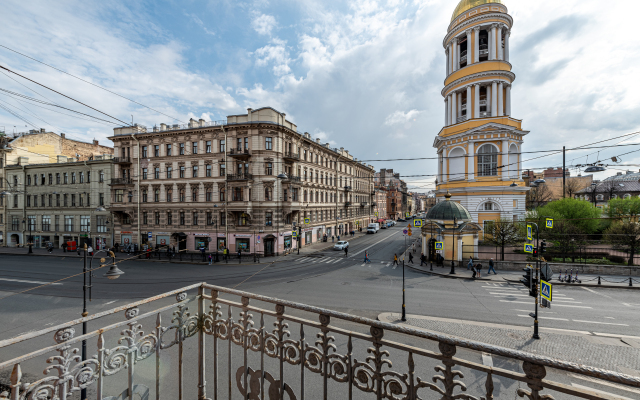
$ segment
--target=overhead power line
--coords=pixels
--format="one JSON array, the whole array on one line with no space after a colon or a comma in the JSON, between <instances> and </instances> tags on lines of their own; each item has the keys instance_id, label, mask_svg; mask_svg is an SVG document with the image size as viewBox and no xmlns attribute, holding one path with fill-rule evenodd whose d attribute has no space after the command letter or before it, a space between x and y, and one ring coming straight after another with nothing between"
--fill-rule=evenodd
<instances>
[{"instance_id":1,"label":"overhead power line","mask_svg":"<svg viewBox=\"0 0 640 400\"><path fill-rule=\"evenodd\" d=\"M93 86L106 91L110 93L134 103L158 113L165 116L177 121L184 123L187 123L177 118L173 117L155 109L138 102L103 87L94 83L90 82L72 74L43 62L34 58L19 52L6 46L0 44L0 46L8 50L25 57L65 74Z\"/></svg>"}]
</instances>

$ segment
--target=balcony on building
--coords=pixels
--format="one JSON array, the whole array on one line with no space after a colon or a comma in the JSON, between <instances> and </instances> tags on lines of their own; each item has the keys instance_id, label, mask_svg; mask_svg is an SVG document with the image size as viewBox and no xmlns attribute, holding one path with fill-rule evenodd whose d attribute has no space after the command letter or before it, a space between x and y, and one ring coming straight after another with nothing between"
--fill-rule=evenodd
<instances>
[{"instance_id":1,"label":"balcony on building","mask_svg":"<svg viewBox=\"0 0 640 400\"><path fill-rule=\"evenodd\" d=\"M378 206L377 202L372 202L371 205L373 207L377 207Z\"/></svg>"},{"instance_id":2,"label":"balcony on building","mask_svg":"<svg viewBox=\"0 0 640 400\"><path fill-rule=\"evenodd\" d=\"M287 177L282 179L281 181L284 183L300 184L302 182L302 178L299 176L287 175Z\"/></svg>"},{"instance_id":3,"label":"balcony on building","mask_svg":"<svg viewBox=\"0 0 640 400\"><path fill-rule=\"evenodd\" d=\"M352 191L352 187L350 186L344 186L344 190L347 191Z\"/></svg>"},{"instance_id":4,"label":"balcony on building","mask_svg":"<svg viewBox=\"0 0 640 400\"><path fill-rule=\"evenodd\" d=\"M300 160L300 156L299 153L295 153L290 151L285 151L283 154L283 160L287 162L297 162Z\"/></svg>"},{"instance_id":5,"label":"balcony on building","mask_svg":"<svg viewBox=\"0 0 640 400\"><path fill-rule=\"evenodd\" d=\"M348 201L345 202L345 207L351 206L352 204L352 202Z\"/></svg>"},{"instance_id":6,"label":"balcony on building","mask_svg":"<svg viewBox=\"0 0 640 400\"><path fill-rule=\"evenodd\" d=\"M251 156L250 150L248 149L236 148L231 148L229 152L226 154L231 157L241 160L248 160Z\"/></svg>"},{"instance_id":7,"label":"balcony on building","mask_svg":"<svg viewBox=\"0 0 640 400\"><path fill-rule=\"evenodd\" d=\"M130 185L134 184L133 180L130 178L111 178L110 185Z\"/></svg>"},{"instance_id":8,"label":"balcony on building","mask_svg":"<svg viewBox=\"0 0 640 400\"><path fill-rule=\"evenodd\" d=\"M113 157L112 160L117 164L131 164L131 157Z\"/></svg>"},{"instance_id":9,"label":"balcony on building","mask_svg":"<svg viewBox=\"0 0 640 400\"><path fill-rule=\"evenodd\" d=\"M227 174L227 181L248 181L253 180L253 175L249 173L243 173L241 174Z\"/></svg>"},{"instance_id":10,"label":"balcony on building","mask_svg":"<svg viewBox=\"0 0 640 400\"><path fill-rule=\"evenodd\" d=\"M364 202L360 202L360 206L363 207L364 207L369 203L365 201Z\"/></svg>"}]
</instances>

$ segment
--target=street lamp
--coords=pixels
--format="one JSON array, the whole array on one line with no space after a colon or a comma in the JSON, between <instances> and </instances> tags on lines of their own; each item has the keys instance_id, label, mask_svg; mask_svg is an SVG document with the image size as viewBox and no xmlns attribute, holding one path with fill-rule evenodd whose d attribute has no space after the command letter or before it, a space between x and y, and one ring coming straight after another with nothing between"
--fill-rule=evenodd
<instances>
[{"instance_id":1,"label":"street lamp","mask_svg":"<svg viewBox=\"0 0 640 400\"><path fill-rule=\"evenodd\" d=\"M28 247L28 254L32 254L33 253L32 248L32 235L31 231L32 227L30 221L28 221L28 218L26 222L23 218L23 224L26 224L28 222L29 232L29 236L27 241Z\"/></svg>"},{"instance_id":2,"label":"street lamp","mask_svg":"<svg viewBox=\"0 0 640 400\"><path fill-rule=\"evenodd\" d=\"M454 221L452 233L452 254L451 267L450 274L455 274L455 266L454 262L455 254L455 230L457 226L457 217L454 216Z\"/></svg>"},{"instance_id":3,"label":"street lamp","mask_svg":"<svg viewBox=\"0 0 640 400\"><path fill-rule=\"evenodd\" d=\"M596 182L592 182L591 184L592 190L592 196L594 207L598 206L597 205L596 203L596 199L597 183Z\"/></svg>"},{"instance_id":4,"label":"street lamp","mask_svg":"<svg viewBox=\"0 0 640 400\"><path fill-rule=\"evenodd\" d=\"M276 246L278 245L279 239L278 231L279 231L280 220L282 219L283 208L283 204L281 203L285 200L281 197L280 198L280 206L281 206L277 211L277 215L279 218L278 225L276 228ZM283 192L282 187L282 180L284 180L288 179L288 177L285 173L281 173L277 175L277 177L281 182L280 187L281 185L281 192ZM284 250L286 250L284 243L283 244ZM276 249L276 253L277 255L277 251ZM275 197L275 192L274 195Z\"/></svg>"}]
</instances>

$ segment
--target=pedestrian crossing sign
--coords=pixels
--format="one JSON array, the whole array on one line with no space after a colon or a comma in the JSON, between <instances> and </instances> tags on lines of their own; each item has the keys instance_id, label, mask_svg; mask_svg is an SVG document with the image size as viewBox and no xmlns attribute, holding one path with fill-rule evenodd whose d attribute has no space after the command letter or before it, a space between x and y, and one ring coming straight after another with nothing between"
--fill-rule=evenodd
<instances>
[{"instance_id":1,"label":"pedestrian crossing sign","mask_svg":"<svg viewBox=\"0 0 640 400\"><path fill-rule=\"evenodd\" d=\"M410 213L408 212L406 212L405 215L408 219L410 217Z\"/></svg>"},{"instance_id":2,"label":"pedestrian crossing sign","mask_svg":"<svg viewBox=\"0 0 640 400\"><path fill-rule=\"evenodd\" d=\"M443 250L443 242L435 242L435 250Z\"/></svg>"},{"instance_id":3,"label":"pedestrian crossing sign","mask_svg":"<svg viewBox=\"0 0 640 400\"><path fill-rule=\"evenodd\" d=\"M540 281L541 284L540 291L542 298L543 298L549 301L552 301L552 285L549 283L543 280Z\"/></svg>"},{"instance_id":4,"label":"pedestrian crossing sign","mask_svg":"<svg viewBox=\"0 0 640 400\"><path fill-rule=\"evenodd\" d=\"M528 224L527 227L527 238L528 240L532 240L532 226Z\"/></svg>"},{"instance_id":5,"label":"pedestrian crossing sign","mask_svg":"<svg viewBox=\"0 0 640 400\"><path fill-rule=\"evenodd\" d=\"M551 218L546 218L546 228L548 228L552 229L553 227L553 219Z\"/></svg>"},{"instance_id":6,"label":"pedestrian crossing sign","mask_svg":"<svg viewBox=\"0 0 640 400\"><path fill-rule=\"evenodd\" d=\"M378 216L378 212L377 211L374 213L376 217Z\"/></svg>"},{"instance_id":7,"label":"pedestrian crossing sign","mask_svg":"<svg viewBox=\"0 0 640 400\"><path fill-rule=\"evenodd\" d=\"M413 222L414 227L418 228L421 227L422 227L422 220L418 219L415 219Z\"/></svg>"},{"instance_id":8,"label":"pedestrian crossing sign","mask_svg":"<svg viewBox=\"0 0 640 400\"><path fill-rule=\"evenodd\" d=\"M525 244L524 247L524 252L527 253L533 253L533 245L531 244Z\"/></svg>"},{"instance_id":9,"label":"pedestrian crossing sign","mask_svg":"<svg viewBox=\"0 0 640 400\"><path fill-rule=\"evenodd\" d=\"M292 232L292 237L295 238L297 237L297 232L295 231Z\"/></svg>"},{"instance_id":10,"label":"pedestrian crossing sign","mask_svg":"<svg viewBox=\"0 0 640 400\"><path fill-rule=\"evenodd\" d=\"M310 218L304 218L304 223L306 224L310 224Z\"/></svg>"}]
</instances>

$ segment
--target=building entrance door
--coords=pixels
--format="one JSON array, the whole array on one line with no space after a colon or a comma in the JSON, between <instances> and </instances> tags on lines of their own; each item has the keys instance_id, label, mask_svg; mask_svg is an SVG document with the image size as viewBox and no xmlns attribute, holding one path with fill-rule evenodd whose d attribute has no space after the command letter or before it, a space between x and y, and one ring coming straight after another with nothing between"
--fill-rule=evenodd
<instances>
[{"instance_id":1,"label":"building entrance door","mask_svg":"<svg viewBox=\"0 0 640 400\"><path fill-rule=\"evenodd\" d=\"M265 256L273 256L274 254L274 238L266 238L264 241L264 246Z\"/></svg>"}]
</instances>

